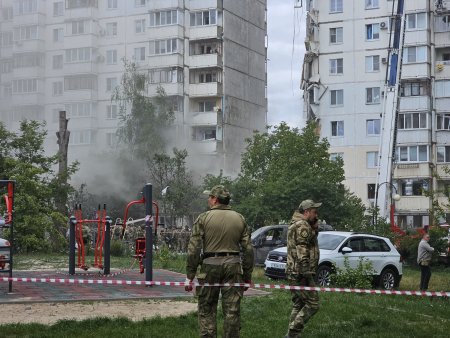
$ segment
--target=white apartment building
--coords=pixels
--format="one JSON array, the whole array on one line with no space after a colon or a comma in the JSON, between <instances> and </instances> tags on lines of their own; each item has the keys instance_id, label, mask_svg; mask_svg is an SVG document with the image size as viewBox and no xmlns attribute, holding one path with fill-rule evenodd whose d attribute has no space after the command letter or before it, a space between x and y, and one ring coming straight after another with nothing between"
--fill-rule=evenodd
<instances>
[{"instance_id":1,"label":"white apartment building","mask_svg":"<svg viewBox=\"0 0 450 338\"><path fill-rule=\"evenodd\" d=\"M149 75L148 96L154 96L160 84L170 98L176 114L176 127L172 138L175 146L189 151L189 163L202 174L210 173L217 174L221 168L228 175L236 175L240 169L240 156L245 148L245 139L252 136L254 130L265 131L267 118L266 75L266 0L20 0L0 0L0 117L11 128L16 129L22 119L46 120L48 130L47 150L51 153L58 151L55 133L58 129L58 111L67 110L70 134L69 161L80 160L80 175L89 175L88 162L94 161L103 153L110 151L115 146L119 107L111 98L112 91L120 82L123 71L122 58L135 62L139 70Z\"/></svg>"},{"instance_id":2,"label":"white apartment building","mask_svg":"<svg viewBox=\"0 0 450 338\"><path fill-rule=\"evenodd\" d=\"M306 0L307 18L306 54L303 67L302 86L304 93L304 113L306 118L317 120L320 125L320 135L330 142L331 158L342 157L344 164L346 186L368 205L375 205L380 138L389 136L382 135L381 122L384 89L389 61L388 57L392 28L392 18L397 8L397 0L357 0L353 1L335 0ZM395 222L404 229L430 225L429 212L431 200L423 191L433 192L441 204L447 201L441 191L449 187L450 177L443 169L450 161L450 1L406 0L404 10L404 36L399 97L400 102L396 125L397 132L392 184L402 198L395 203Z\"/></svg>"}]
</instances>

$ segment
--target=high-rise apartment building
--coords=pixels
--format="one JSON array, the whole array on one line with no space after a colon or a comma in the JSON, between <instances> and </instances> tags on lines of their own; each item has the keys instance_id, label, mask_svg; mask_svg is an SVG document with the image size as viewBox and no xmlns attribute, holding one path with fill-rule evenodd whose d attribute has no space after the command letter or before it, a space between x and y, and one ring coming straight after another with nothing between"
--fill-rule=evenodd
<instances>
[{"instance_id":1,"label":"high-rise apartment building","mask_svg":"<svg viewBox=\"0 0 450 338\"><path fill-rule=\"evenodd\" d=\"M307 9L306 46L302 80L305 104L304 108L305 118L319 121L321 136L329 139L331 158L343 158L347 187L369 205L376 205L377 175L378 171L380 138L389 137L390 133L382 130L383 99L389 64L389 50L393 37L393 17L396 13L397 0L361 0L355 1L333 0L307 0L303 2ZM392 182L378 182L378 189L382 183L391 186L402 198L395 203L395 222L403 228L418 227L430 224L429 212L431 205L430 193L442 203L446 201L442 191L450 186L450 175L444 171L450 160L450 1L406 0L404 4L404 30L401 35L401 47L402 55L399 95L399 108L397 112L395 153Z\"/></svg>"},{"instance_id":2,"label":"high-rise apartment building","mask_svg":"<svg viewBox=\"0 0 450 338\"><path fill-rule=\"evenodd\" d=\"M45 148L52 153L57 151L55 132L58 128L58 112L65 109L70 120L69 161L77 159L81 162L81 175L85 175L85 163L94 161L99 154L106 152L115 144L118 124L118 106L111 98L112 91L120 82L123 71L123 57L136 63L140 71L148 74L148 96L154 96L158 86L162 86L173 104L176 116L172 146L189 149L189 162L196 165L200 173L218 173L220 168L232 175L239 172L240 156L245 147L245 138L251 137L254 130L265 131L267 111L266 84L266 0L21 0L0 0L0 118L11 128L16 129L22 119L46 120L49 133Z\"/></svg>"}]
</instances>

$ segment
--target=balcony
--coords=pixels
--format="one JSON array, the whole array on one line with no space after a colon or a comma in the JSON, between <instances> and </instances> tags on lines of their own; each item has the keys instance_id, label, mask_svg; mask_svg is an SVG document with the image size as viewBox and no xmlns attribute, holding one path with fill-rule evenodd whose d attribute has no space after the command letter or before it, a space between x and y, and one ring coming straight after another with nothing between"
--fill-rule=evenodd
<instances>
[{"instance_id":1,"label":"balcony","mask_svg":"<svg viewBox=\"0 0 450 338\"><path fill-rule=\"evenodd\" d=\"M98 95L97 90L83 89L79 89L81 90L65 90L64 93L64 98L67 102L84 101L90 101L94 100L95 102L98 98Z\"/></svg>"},{"instance_id":2,"label":"balcony","mask_svg":"<svg viewBox=\"0 0 450 338\"><path fill-rule=\"evenodd\" d=\"M88 6L90 7L74 8L66 8L65 11L64 16L66 20L74 19L79 18L94 18L98 17L98 8L97 8L93 6Z\"/></svg>"},{"instance_id":3,"label":"balcony","mask_svg":"<svg viewBox=\"0 0 450 338\"><path fill-rule=\"evenodd\" d=\"M16 41L14 42L13 53L17 53L25 51L42 52L42 53L46 51L45 46L45 40L38 39L34 39L32 40L24 40Z\"/></svg>"},{"instance_id":4,"label":"balcony","mask_svg":"<svg viewBox=\"0 0 450 338\"><path fill-rule=\"evenodd\" d=\"M436 110L439 112L447 112L449 111L450 103L450 98L448 97L442 98L436 97L435 106Z\"/></svg>"},{"instance_id":5,"label":"balcony","mask_svg":"<svg viewBox=\"0 0 450 338\"><path fill-rule=\"evenodd\" d=\"M429 78L430 76L430 68L428 63L422 62L424 63L411 63L403 64L402 69L402 79L412 79L425 78Z\"/></svg>"},{"instance_id":6,"label":"balcony","mask_svg":"<svg viewBox=\"0 0 450 338\"><path fill-rule=\"evenodd\" d=\"M194 141L193 140L189 148L192 152L193 153L197 153L206 154L215 153L217 150L217 140L213 139L215 140Z\"/></svg>"},{"instance_id":7,"label":"balcony","mask_svg":"<svg viewBox=\"0 0 450 338\"><path fill-rule=\"evenodd\" d=\"M46 23L46 15L43 13L33 13L31 14L19 15L15 15L13 18L13 26L36 25L41 26L43 26L38 28L43 30Z\"/></svg>"},{"instance_id":8,"label":"balcony","mask_svg":"<svg viewBox=\"0 0 450 338\"><path fill-rule=\"evenodd\" d=\"M216 125L218 122L218 116L217 112L190 112L189 115L187 123L191 124L192 125Z\"/></svg>"},{"instance_id":9,"label":"balcony","mask_svg":"<svg viewBox=\"0 0 450 338\"><path fill-rule=\"evenodd\" d=\"M14 68L12 73L14 78L44 78L45 76L45 67L43 66L40 67L37 66L33 67L26 67ZM2 75L2 79L3 81L3 77Z\"/></svg>"},{"instance_id":10,"label":"balcony","mask_svg":"<svg viewBox=\"0 0 450 338\"><path fill-rule=\"evenodd\" d=\"M201 97L214 96L218 96L222 95L222 83L216 82L211 82L209 83L190 84L189 87L189 93L190 97Z\"/></svg>"},{"instance_id":11,"label":"balcony","mask_svg":"<svg viewBox=\"0 0 450 338\"><path fill-rule=\"evenodd\" d=\"M209 26L200 26L190 27L189 33L189 37L192 42L192 40L209 39L221 37L222 31L222 27L221 27L217 25L213 25Z\"/></svg>"},{"instance_id":12,"label":"balcony","mask_svg":"<svg viewBox=\"0 0 450 338\"><path fill-rule=\"evenodd\" d=\"M421 111L430 110L431 101L429 96L410 96L406 97L401 97L400 100L400 111Z\"/></svg>"},{"instance_id":13,"label":"balcony","mask_svg":"<svg viewBox=\"0 0 450 338\"><path fill-rule=\"evenodd\" d=\"M437 130L436 133L436 143L439 145L443 145L450 144L450 130ZM447 176L448 176L448 174L444 174Z\"/></svg>"},{"instance_id":14,"label":"balcony","mask_svg":"<svg viewBox=\"0 0 450 338\"><path fill-rule=\"evenodd\" d=\"M445 171L446 169L449 165L449 163L439 163L436 165L437 173L437 174L441 180L445 179L449 179L450 178L450 174Z\"/></svg>"},{"instance_id":15,"label":"balcony","mask_svg":"<svg viewBox=\"0 0 450 338\"><path fill-rule=\"evenodd\" d=\"M405 46L409 46L429 44L428 39L428 30L415 30L411 31L407 31L405 35L405 39L404 44Z\"/></svg>"},{"instance_id":16,"label":"balcony","mask_svg":"<svg viewBox=\"0 0 450 338\"><path fill-rule=\"evenodd\" d=\"M88 74L97 74L98 70L97 67L98 67L97 63L89 62L74 62L72 63L64 63L63 70L63 74L67 76L67 75Z\"/></svg>"},{"instance_id":17,"label":"balcony","mask_svg":"<svg viewBox=\"0 0 450 338\"><path fill-rule=\"evenodd\" d=\"M184 30L183 26L179 25L170 25L166 26L155 26L150 28L152 29L147 30L146 35L146 39L149 40L154 40L169 39L177 37L182 38L184 37Z\"/></svg>"},{"instance_id":18,"label":"balcony","mask_svg":"<svg viewBox=\"0 0 450 338\"><path fill-rule=\"evenodd\" d=\"M147 57L148 63L148 67L151 68L161 68L170 66L173 67L180 66L178 67L183 67L184 64L183 55L176 53L172 54L156 55L152 55Z\"/></svg>"},{"instance_id":19,"label":"balcony","mask_svg":"<svg viewBox=\"0 0 450 338\"><path fill-rule=\"evenodd\" d=\"M404 145L418 143L426 143L429 141L430 131L429 129L398 129L397 142L398 145Z\"/></svg>"},{"instance_id":20,"label":"balcony","mask_svg":"<svg viewBox=\"0 0 450 338\"><path fill-rule=\"evenodd\" d=\"M43 106L45 101L45 95L42 93L24 93L20 94L13 94L12 99L12 104L15 105L36 105Z\"/></svg>"},{"instance_id":21,"label":"balcony","mask_svg":"<svg viewBox=\"0 0 450 338\"><path fill-rule=\"evenodd\" d=\"M189 8L191 11L194 10L202 9L217 8L221 8L221 6L220 6L222 2L221 0L190 0L189 3Z\"/></svg>"},{"instance_id":22,"label":"balcony","mask_svg":"<svg viewBox=\"0 0 450 338\"><path fill-rule=\"evenodd\" d=\"M436 61L435 66L435 78L436 80L445 79L449 79L450 77L450 61Z\"/></svg>"},{"instance_id":23,"label":"balcony","mask_svg":"<svg viewBox=\"0 0 450 338\"><path fill-rule=\"evenodd\" d=\"M174 8L184 8L184 0L151 0L153 1L149 1L147 6L149 10L159 10L167 8L173 9Z\"/></svg>"},{"instance_id":24,"label":"balcony","mask_svg":"<svg viewBox=\"0 0 450 338\"><path fill-rule=\"evenodd\" d=\"M158 95L157 94L157 90L158 86L160 86L164 89L167 96L182 96L183 94L183 84L181 83L162 83L158 84L149 84L148 87L148 94L150 97Z\"/></svg>"},{"instance_id":25,"label":"balcony","mask_svg":"<svg viewBox=\"0 0 450 338\"><path fill-rule=\"evenodd\" d=\"M97 35L90 33L86 34L66 35L65 34L64 41L64 45L68 48L72 48L78 46L98 46L98 39Z\"/></svg>"},{"instance_id":26,"label":"balcony","mask_svg":"<svg viewBox=\"0 0 450 338\"><path fill-rule=\"evenodd\" d=\"M435 32L435 46L436 48L443 47L447 47L449 44L450 31L445 31L447 32Z\"/></svg>"},{"instance_id":27,"label":"balcony","mask_svg":"<svg viewBox=\"0 0 450 338\"><path fill-rule=\"evenodd\" d=\"M191 69L194 68L198 68L217 67L221 67L222 65L222 56L218 54L203 54L199 55L193 55L189 57L189 65Z\"/></svg>"},{"instance_id":28,"label":"balcony","mask_svg":"<svg viewBox=\"0 0 450 338\"><path fill-rule=\"evenodd\" d=\"M423 177L428 177L430 173L429 162L414 163L396 162L394 170L394 176L396 179L400 178Z\"/></svg>"},{"instance_id":29,"label":"balcony","mask_svg":"<svg viewBox=\"0 0 450 338\"><path fill-rule=\"evenodd\" d=\"M425 210L427 211L430 207L430 201L428 197L424 196L401 196L401 198L399 201L395 202L395 205L396 211L403 211L401 212L410 211L417 211L421 210L421 211Z\"/></svg>"}]
</instances>

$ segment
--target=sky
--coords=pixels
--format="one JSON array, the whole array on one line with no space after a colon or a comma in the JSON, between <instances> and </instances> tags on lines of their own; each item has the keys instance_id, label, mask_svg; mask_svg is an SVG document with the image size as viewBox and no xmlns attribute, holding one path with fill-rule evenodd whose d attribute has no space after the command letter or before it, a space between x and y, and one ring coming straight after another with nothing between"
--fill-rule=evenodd
<instances>
[{"instance_id":1,"label":"sky","mask_svg":"<svg viewBox=\"0 0 450 338\"><path fill-rule=\"evenodd\" d=\"M276 125L283 121L292 127L298 127L302 128L304 126L303 115L302 92L300 89L300 81L302 68L303 56L305 49L304 45L305 29L305 16L306 10L303 8L294 8L294 5L298 4L302 1L294 0L268 0L268 63L268 124L272 126Z\"/></svg>"}]
</instances>

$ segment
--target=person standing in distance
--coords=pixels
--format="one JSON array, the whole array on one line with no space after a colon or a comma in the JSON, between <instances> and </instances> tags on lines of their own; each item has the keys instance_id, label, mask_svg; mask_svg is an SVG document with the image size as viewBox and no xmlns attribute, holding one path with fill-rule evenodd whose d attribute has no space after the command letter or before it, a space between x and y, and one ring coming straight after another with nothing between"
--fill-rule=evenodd
<instances>
[{"instance_id":1,"label":"person standing in distance","mask_svg":"<svg viewBox=\"0 0 450 338\"><path fill-rule=\"evenodd\" d=\"M423 237L419 244L418 249L418 255L417 262L421 269L420 291L426 291L428 288L429 281L431 277L431 271L430 266L432 255L435 249L428 244L430 238L429 234L425 233Z\"/></svg>"},{"instance_id":2,"label":"person standing in distance","mask_svg":"<svg viewBox=\"0 0 450 338\"><path fill-rule=\"evenodd\" d=\"M314 279L318 266L320 252L318 244L318 216L317 209L323 203L317 203L312 200L305 200L300 203L299 208L294 213L288 229L287 254L286 275L290 285L316 287ZM294 338L299 337L305 325L308 321L319 309L319 297L317 291L292 290L292 298L293 306L290 317L287 338Z\"/></svg>"},{"instance_id":3,"label":"person standing in distance","mask_svg":"<svg viewBox=\"0 0 450 338\"><path fill-rule=\"evenodd\" d=\"M188 247L186 267L187 278L186 282L192 282L200 265L200 271L197 276L199 283L251 283L251 277L253 269L253 251L249 229L242 215L232 210L229 205L230 199L230 192L222 185L217 185L209 192L208 203L210 210L201 214L194 223ZM205 287L201 286L196 289L198 297L198 317L200 337L217 337L216 319L217 307L220 292L222 295L222 307L224 319L224 338L238 338L240 333L240 303L245 289L241 287ZM192 284L185 287L186 291L192 291Z\"/></svg>"}]
</instances>

